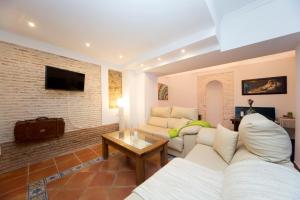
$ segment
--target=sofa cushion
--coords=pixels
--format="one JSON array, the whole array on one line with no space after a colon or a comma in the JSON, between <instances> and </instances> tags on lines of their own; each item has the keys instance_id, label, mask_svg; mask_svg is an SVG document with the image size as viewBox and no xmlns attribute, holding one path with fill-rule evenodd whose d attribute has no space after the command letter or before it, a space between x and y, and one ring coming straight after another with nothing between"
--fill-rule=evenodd
<instances>
[{"instance_id":1,"label":"sofa cushion","mask_svg":"<svg viewBox=\"0 0 300 200\"><path fill-rule=\"evenodd\" d=\"M168 123L168 128L181 128L186 125L187 125L187 124L190 120L183 118L180 119L176 118L169 118L167 119Z\"/></svg>"},{"instance_id":2,"label":"sofa cushion","mask_svg":"<svg viewBox=\"0 0 300 200\"><path fill-rule=\"evenodd\" d=\"M173 106L175 107L172 107L171 116L173 118L184 118L192 120L197 120L198 118L198 109L194 108L177 107Z\"/></svg>"},{"instance_id":3,"label":"sofa cushion","mask_svg":"<svg viewBox=\"0 0 300 200\"><path fill-rule=\"evenodd\" d=\"M290 156L292 151L291 142L288 134L283 128L272 121L257 113L253 114L247 115L243 118L239 127L239 132L243 143L250 152L260 157L264 160L270 162L274 162L278 163L285 162L290 162Z\"/></svg>"},{"instance_id":4,"label":"sofa cushion","mask_svg":"<svg viewBox=\"0 0 300 200\"><path fill-rule=\"evenodd\" d=\"M254 154L250 153L246 148L244 145L243 145L239 147L236 151L231 161L231 164L245 160L253 159L257 159L260 160L260 158Z\"/></svg>"},{"instance_id":5,"label":"sofa cushion","mask_svg":"<svg viewBox=\"0 0 300 200\"><path fill-rule=\"evenodd\" d=\"M219 155L212 147L205 145L200 144L196 144L193 149L189 152L185 158L187 160L194 162L198 164L209 168L215 170L220 171L225 169L228 165Z\"/></svg>"},{"instance_id":6,"label":"sofa cushion","mask_svg":"<svg viewBox=\"0 0 300 200\"><path fill-rule=\"evenodd\" d=\"M203 127L199 130L196 141L198 144L202 144L210 146L213 146L214 140L215 140L216 130L215 128L205 128Z\"/></svg>"},{"instance_id":7,"label":"sofa cushion","mask_svg":"<svg viewBox=\"0 0 300 200\"><path fill-rule=\"evenodd\" d=\"M218 124L215 138L214 142L213 147L221 156L227 163L231 163L230 162L235 152L238 138L238 133L230 130L226 128L219 124Z\"/></svg>"},{"instance_id":8,"label":"sofa cushion","mask_svg":"<svg viewBox=\"0 0 300 200\"><path fill-rule=\"evenodd\" d=\"M167 118L170 117L171 109L170 107L152 107L151 112L151 116L156 117L163 117Z\"/></svg>"},{"instance_id":9,"label":"sofa cushion","mask_svg":"<svg viewBox=\"0 0 300 200\"><path fill-rule=\"evenodd\" d=\"M177 137L170 139L169 136L168 131L171 129L165 128L149 125L143 125L138 128L139 131L146 132L146 133L161 137L169 140L168 145L168 147L177 151L182 152L183 148L183 138L181 137Z\"/></svg>"},{"instance_id":10,"label":"sofa cushion","mask_svg":"<svg viewBox=\"0 0 300 200\"><path fill-rule=\"evenodd\" d=\"M149 125L157 126L160 127L167 128L168 124L168 120L167 118L157 117L150 117L149 121L148 122Z\"/></svg>"}]
</instances>

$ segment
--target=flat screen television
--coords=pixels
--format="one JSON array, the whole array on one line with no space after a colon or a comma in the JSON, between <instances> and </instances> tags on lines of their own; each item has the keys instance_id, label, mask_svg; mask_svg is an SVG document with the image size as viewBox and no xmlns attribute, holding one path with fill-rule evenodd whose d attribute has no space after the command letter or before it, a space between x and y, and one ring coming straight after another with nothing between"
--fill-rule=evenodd
<instances>
[{"instance_id":1,"label":"flat screen television","mask_svg":"<svg viewBox=\"0 0 300 200\"><path fill-rule=\"evenodd\" d=\"M64 90L73 91L84 91L85 74L83 74L66 70L53 67L49 66L46 66L45 75L45 88L48 89Z\"/></svg>"}]
</instances>

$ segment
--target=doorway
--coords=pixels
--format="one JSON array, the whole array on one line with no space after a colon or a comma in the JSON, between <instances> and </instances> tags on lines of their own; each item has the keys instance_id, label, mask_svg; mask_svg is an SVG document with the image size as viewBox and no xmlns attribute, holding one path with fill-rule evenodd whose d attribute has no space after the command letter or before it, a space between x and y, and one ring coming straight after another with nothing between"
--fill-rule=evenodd
<instances>
[{"instance_id":1,"label":"doorway","mask_svg":"<svg viewBox=\"0 0 300 200\"><path fill-rule=\"evenodd\" d=\"M212 126L216 127L218 123L222 123L223 121L223 87L222 83L216 80L212 81L210 81L206 86L206 95L205 99L206 105L206 121L208 121Z\"/></svg>"}]
</instances>

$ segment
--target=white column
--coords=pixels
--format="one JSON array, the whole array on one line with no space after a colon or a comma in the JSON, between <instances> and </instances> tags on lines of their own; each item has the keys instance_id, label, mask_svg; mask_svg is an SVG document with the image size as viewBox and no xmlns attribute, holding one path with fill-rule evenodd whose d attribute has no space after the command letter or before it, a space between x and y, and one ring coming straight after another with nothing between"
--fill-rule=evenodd
<instances>
[{"instance_id":1,"label":"white column","mask_svg":"<svg viewBox=\"0 0 300 200\"><path fill-rule=\"evenodd\" d=\"M300 167L300 43L296 49L296 123L295 140L295 161L298 167Z\"/></svg>"}]
</instances>

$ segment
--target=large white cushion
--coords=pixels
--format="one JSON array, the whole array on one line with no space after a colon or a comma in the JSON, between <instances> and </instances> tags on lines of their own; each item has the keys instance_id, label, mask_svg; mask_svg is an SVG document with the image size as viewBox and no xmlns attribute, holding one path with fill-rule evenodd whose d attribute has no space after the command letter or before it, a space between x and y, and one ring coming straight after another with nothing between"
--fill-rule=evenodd
<instances>
[{"instance_id":1,"label":"large white cushion","mask_svg":"<svg viewBox=\"0 0 300 200\"><path fill-rule=\"evenodd\" d=\"M167 118L170 117L171 109L170 107L152 107L151 112L151 116L156 117L163 117Z\"/></svg>"},{"instance_id":2,"label":"large white cushion","mask_svg":"<svg viewBox=\"0 0 300 200\"><path fill-rule=\"evenodd\" d=\"M198 133L196 141L198 144L202 144L210 146L213 146L214 140L215 140L216 130L215 128L203 128L205 127L201 128L199 132Z\"/></svg>"},{"instance_id":3,"label":"large white cushion","mask_svg":"<svg viewBox=\"0 0 300 200\"><path fill-rule=\"evenodd\" d=\"M300 173L294 169L290 169L286 167L280 165L259 160L246 160L231 165L225 170L223 182L222 195L222 200L296 200L300 200Z\"/></svg>"},{"instance_id":4,"label":"large white cushion","mask_svg":"<svg viewBox=\"0 0 300 200\"><path fill-rule=\"evenodd\" d=\"M250 152L258 156L266 161L279 163L282 162L289 162L292 149L290 139L288 134L283 128L272 121L268 119L257 113L253 114L247 115L243 118L239 127L239 132L243 143Z\"/></svg>"},{"instance_id":5,"label":"large white cushion","mask_svg":"<svg viewBox=\"0 0 300 200\"><path fill-rule=\"evenodd\" d=\"M187 125L187 124L190 120L183 118L180 119L176 118L168 118L168 128L181 128L186 125Z\"/></svg>"},{"instance_id":6,"label":"large white cushion","mask_svg":"<svg viewBox=\"0 0 300 200\"><path fill-rule=\"evenodd\" d=\"M194 108L177 107L173 106L172 108L171 115L172 118L184 118L192 120L197 120L198 118L198 109Z\"/></svg>"},{"instance_id":7,"label":"large white cushion","mask_svg":"<svg viewBox=\"0 0 300 200\"><path fill-rule=\"evenodd\" d=\"M168 124L168 122L167 118L157 117L150 117L149 121L148 122L149 125L157 126L160 127L167 128Z\"/></svg>"},{"instance_id":8,"label":"large white cushion","mask_svg":"<svg viewBox=\"0 0 300 200\"><path fill-rule=\"evenodd\" d=\"M200 165L204 166L213 170L221 171L225 169L228 165L219 155L212 147L205 145L200 144L196 144L193 149L189 152L185 158L185 159L196 163Z\"/></svg>"},{"instance_id":9,"label":"large white cushion","mask_svg":"<svg viewBox=\"0 0 300 200\"><path fill-rule=\"evenodd\" d=\"M231 163L229 162L231 161L233 156L236 149L237 142L238 138L238 133L230 130L226 128L219 124L218 123L217 130L213 146L214 150L216 150L227 163Z\"/></svg>"}]
</instances>

